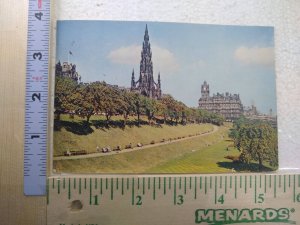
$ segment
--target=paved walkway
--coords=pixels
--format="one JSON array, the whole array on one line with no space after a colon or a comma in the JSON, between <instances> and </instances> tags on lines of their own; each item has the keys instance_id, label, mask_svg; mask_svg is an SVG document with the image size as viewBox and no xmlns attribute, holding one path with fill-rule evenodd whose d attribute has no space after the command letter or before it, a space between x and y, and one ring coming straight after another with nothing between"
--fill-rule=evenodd
<instances>
[{"instance_id":1,"label":"paved walkway","mask_svg":"<svg viewBox=\"0 0 300 225\"><path fill-rule=\"evenodd\" d=\"M136 147L129 149L124 149L120 151L113 151L105 153L100 152L87 154L85 155L65 156L53 157L53 160L58 160L56 161L62 160L77 159L81 159L98 157L102 157L106 156L111 155L121 154L134 151L160 146L174 143L191 139L212 134L218 131L219 127L214 125L213 128L213 130L209 132L201 134L174 140L169 141L169 140L164 141L166 142L160 142L155 144L151 144L145 145L141 147Z\"/></svg>"}]
</instances>

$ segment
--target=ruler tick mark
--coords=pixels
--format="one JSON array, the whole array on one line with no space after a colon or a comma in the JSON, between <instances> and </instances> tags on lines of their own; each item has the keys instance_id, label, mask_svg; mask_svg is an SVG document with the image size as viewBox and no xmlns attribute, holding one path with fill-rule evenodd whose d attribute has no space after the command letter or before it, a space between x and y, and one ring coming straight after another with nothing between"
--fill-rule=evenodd
<instances>
[{"instance_id":1,"label":"ruler tick mark","mask_svg":"<svg viewBox=\"0 0 300 225\"><path fill-rule=\"evenodd\" d=\"M59 195L60 193L60 179L58 179L58 184L57 182L58 187L57 190Z\"/></svg>"},{"instance_id":2,"label":"ruler tick mark","mask_svg":"<svg viewBox=\"0 0 300 225\"><path fill-rule=\"evenodd\" d=\"M186 182L186 176L184 179L184 194L186 194L186 189L187 183L186 185L187 180Z\"/></svg>"},{"instance_id":3,"label":"ruler tick mark","mask_svg":"<svg viewBox=\"0 0 300 225\"><path fill-rule=\"evenodd\" d=\"M121 187L122 191L121 194L124 195L124 178L122 178L121 183Z\"/></svg>"},{"instance_id":4,"label":"ruler tick mark","mask_svg":"<svg viewBox=\"0 0 300 225\"><path fill-rule=\"evenodd\" d=\"M205 177L205 194L207 194L207 177Z\"/></svg>"},{"instance_id":5,"label":"ruler tick mark","mask_svg":"<svg viewBox=\"0 0 300 225\"><path fill-rule=\"evenodd\" d=\"M91 206L92 204L92 178L90 178L89 181L90 181L89 184L89 191L90 201L89 202Z\"/></svg>"},{"instance_id":6,"label":"ruler tick mark","mask_svg":"<svg viewBox=\"0 0 300 225\"><path fill-rule=\"evenodd\" d=\"M160 191L161 188L161 177L158 177L158 187Z\"/></svg>"},{"instance_id":7,"label":"ruler tick mark","mask_svg":"<svg viewBox=\"0 0 300 225\"><path fill-rule=\"evenodd\" d=\"M294 173L293 178L293 202L296 202L296 176Z\"/></svg>"},{"instance_id":8,"label":"ruler tick mark","mask_svg":"<svg viewBox=\"0 0 300 225\"><path fill-rule=\"evenodd\" d=\"M247 176L245 176L245 183L244 186L245 184L244 190L245 188L245 195L247 192Z\"/></svg>"},{"instance_id":9,"label":"ruler tick mark","mask_svg":"<svg viewBox=\"0 0 300 225\"><path fill-rule=\"evenodd\" d=\"M153 200L155 200L156 196L156 179L157 178L153 177Z\"/></svg>"},{"instance_id":10,"label":"ruler tick mark","mask_svg":"<svg viewBox=\"0 0 300 225\"><path fill-rule=\"evenodd\" d=\"M71 182L69 177L68 182L68 198L70 201L71 197Z\"/></svg>"},{"instance_id":11,"label":"ruler tick mark","mask_svg":"<svg viewBox=\"0 0 300 225\"><path fill-rule=\"evenodd\" d=\"M174 179L174 194L173 194L174 196L173 199L174 197L173 202L174 200L174 205L176 205L177 196L176 189L176 177L172 178Z\"/></svg>"},{"instance_id":12,"label":"ruler tick mark","mask_svg":"<svg viewBox=\"0 0 300 225\"><path fill-rule=\"evenodd\" d=\"M286 175L284 175L284 194L286 191Z\"/></svg>"},{"instance_id":13,"label":"ruler tick mark","mask_svg":"<svg viewBox=\"0 0 300 225\"><path fill-rule=\"evenodd\" d=\"M150 177L148 177L148 190L150 190Z\"/></svg>"},{"instance_id":14,"label":"ruler tick mark","mask_svg":"<svg viewBox=\"0 0 300 225\"><path fill-rule=\"evenodd\" d=\"M255 179L254 183L255 181L254 188L254 202L257 203L257 176L255 175L254 179Z\"/></svg>"},{"instance_id":15,"label":"ruler tick mark","mask_svg":"<svg viewBox=\"0 0 300 225\"><path fill-rule=\"evenodd\" d=\"M134 201L135 197L134 190L135 186L134 188L134 178L132 178L132 183L131 181L132 185L132 205L134 205Z\"/></svg>"},{"instance_id":16,"label":"ruler tick mark","mask_svg":"<svg viewBox=\"0 0 300 225\"><path fill-rule=\"evenodd\" d=\"M79 180L79 193L81 196L81 177Z\"/></svg>"},{"instance_id":17,"label":"ruler tick mark","mask_svg":"<svg viewBox=\"0 0 300 225\"><path fill-rule=\"evenodd\" d=\"M277 192L276 188L277 186L276 181L277 183L276 179L276 177L278 176L274 175L274 198L276 198L276 190Z\"/></svg>"},{"instance_id":18,"label":"ruler tick mark","mask_svg":"<svg viewBox=\"0 0 300 225\"><path fill-rule=\"evenodd\" d=\"M235 176L235 199L237 199L237 176Z\"/></svg>"},{"instance_id":19,"label":"ruler tick mark","mask_svg":"<svg viewBox=\"0 0 300 225\"><path fill-rule=\"evenodd\" d=\"M264 193L268 192L267 191L267 177L268 176L264 175Z\"/></svg>"},{"instance_id":20,"label":"ruler tick mark","mask_svg":"<svg viewBox=\"0 0 300 225\"><path fill-rule=\"evenodd\" d=\"M143 177L143 182L142 180L143 184L143 191L142 189L143 192L143 196L145 193L145 177Z\"/></svg>"},{"instance_id":21,"label":"ruler tick mark","mask_svg":"<svg viewBox=\"0 0 300 225\"><path fill-rule=\"evenodd\" d=\"M227 194L227 176L225 176L225 194Z\"/></svg>"},{"instance_id":22,"label":"ruler tick mark","mask_svg":"<svg viewBox=\"0 0 300 225\"><path fill-rule=\"evenodd\" d=\"M194 177L194 199L198 198L197 197L197 177Z\"/></svg>"},{"instance_id":23,"label":"ruler tick mark","mask_svg":"<svg viewBox=\"0 0 300 225\"><path fill-rule=\"evenodd\" d=\"M200 177L200 189L202 189L202 177Z\"/></svg>"},{"instance_id":24,"label":"ruler tick mark","mask_svg":"<svg viewBox=\"0 0 300 225\"><path fill-rule=\"evenodd\" d=\"M166 193L166 177L164 177L164 196Z\"/></svg>"},{"instance_id":25,"label":"ruler tick mark","mask_svg":"<svg viewBox=\"0 0 300 225\"><path fill-rule=\"evenodd\" d=\"M114 196L114 185L113 178L111 178L111 200L113 200Z\"/></svg>"},{"instance_id":26,"label":"ruler tick mark","mask_svg":"<svg viewBox=\"0 0 300 225\"><path fill-rule=\"evenodd\" d=\"M181 177L179 177L179 188L181 191L181 185L182 181Z\"/></svg>"}]
</instances>

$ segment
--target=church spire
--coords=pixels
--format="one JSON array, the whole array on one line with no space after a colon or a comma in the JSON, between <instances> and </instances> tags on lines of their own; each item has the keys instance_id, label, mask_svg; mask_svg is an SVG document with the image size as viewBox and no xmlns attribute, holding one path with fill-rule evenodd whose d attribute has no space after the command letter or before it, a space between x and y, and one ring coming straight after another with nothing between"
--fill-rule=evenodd
<instances>
[{"instance_id":1,"label":"church spire","mask_svg":"<svg viewBox=\"0 0 300 225\"><path fill-rule=\"evenodd\" d=\"M134 91L138 92L141 94L150 98L160 99L161 97L161 86L160 73L158 76L158 80L157 84L154 80L153 74L153 70L152 55L151 47L149 39L149 34L147 24L146 25L144 34L144 38L142 46L140 65L139 78L136 82L135 80L134 71L132 72L131 85L131 90Z\"/></svg>"},{"instance_id":2,"label":"church spire","mask_svg":"<svg viewBox=\"0 0 300 225\"><path fill-rule=\"evenodd\" d=\"M158 74L158 83L159 89L161 86L161 82L160 75L160 71Z\"/></svg>"},{"instance_id":3,"label":"church spire","mask_svg":"<svg viewBox=\"0 0 300 225\"><path fill-rule=\"evenodd\" d=\"M132 73L131 85L131 89L134 88L135 88L135 80L134 71L134 67Z\"/></svg>"},{"instance_id":4,"label":"church spire","mask_svg":"<svg viewBox=\"0 0 300 225\"><path fill-rule=\"evenodd\" d=\"M144 41L147 42L149 41L149 37L147 25L146 23L145 33L144 37Z\"/></svg>"}]
</instances>

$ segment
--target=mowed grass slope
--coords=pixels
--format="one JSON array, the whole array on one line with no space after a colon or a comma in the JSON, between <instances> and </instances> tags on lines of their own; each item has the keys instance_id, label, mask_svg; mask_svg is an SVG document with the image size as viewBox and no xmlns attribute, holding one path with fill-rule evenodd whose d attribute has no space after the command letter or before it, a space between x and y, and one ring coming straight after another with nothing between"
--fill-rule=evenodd
<instances>
[{"instance_id":1,"label":"mowed grass slope","mask_svg":"<svg viewBox=\"0 0 300 225\"><path fill-rule=\"evenodd\" d=\"M90 126L86 126L83 120L79 118L70 119L68 115L61 115L61 121L54 125L59 128L54 130L54 156L63 155L64 151L71 150L75 151L80 150L85 150L89 153L95 152L98 145L100 148L109 146L112 148L119 145L123 148L130 143L135 146L139 143L146 145L154 140L157 143L164 139L193 135L200 133L204 133L213 130L213 125L209 124L197 124L179 125L175 126L167 125L156 126L142 125L140 127L135 125L126 126L125 128L118 126L112 126L108 127L104 126L97 126L97 121L103 121L105 117L97 116L92 116ZM123 117L113 117L112 120L119 121ZM135 118L130 118L128 123L132 122Z\"/></svg>"},{"instance_id":2,"label":"mowed grass slope","mask_svg":"<svg viewBox=\"0 0 300 225\"><path fill-rule=\"evenodd\" d=\"M229 126L220 126L217 132L204 136L195 137L195 138L165 145L126 153L121 153L102 157L83 159L70 160L54 161L54 168L56 172L83 173L198 173L221 172L231 172L230 168L219 167L217 163L224 161L230 162L230 160L224 159L224 156L229 155L237 155L238 151L233 149L229 151L225 149L232 143L227 138ZM176 129L174 134L178 134L185 126ZM205 129L211 129L211 125L205 125L204 127L209 126ZM156 137L162 138L162 133ZM150 133L146 133L146 135L151 135Z\"/></svg>"},{"instance_id":3,"label":"mowed grass slope","mask_svg":"<svg viewBox=\"0 0 300 225\"><path fill-rule=\"evenodd\" d=\"M240 154L240 152L232 147L230 151L226 150L229 144L228 140L223 140L215 144L202 149L183 156L169 161L153 167L146 171L148 173L213 173L234 172L234 164L231 168L227 168L221 167L219 163L228 162L226 163L232 164L232 161L224 158L224 157L229 155L236 156Z\"/></svg>"}]
</instances>

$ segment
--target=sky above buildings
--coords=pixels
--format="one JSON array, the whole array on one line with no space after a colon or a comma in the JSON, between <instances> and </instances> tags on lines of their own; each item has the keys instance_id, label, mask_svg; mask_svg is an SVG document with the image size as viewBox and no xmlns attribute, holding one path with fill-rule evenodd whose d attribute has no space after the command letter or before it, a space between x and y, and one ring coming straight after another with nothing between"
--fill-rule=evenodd
<instances>
[{"instance_id":1,"label":"sky above buildings","mask_svg":"<svg viewBox=\"0 0 300 225\"><path fill-rule=\"evenodd\" d=\"M57 25L57 37L56 60L63 62L68 61L75 64L83 82L103 81L125 87L130 87L132 69L134 69L136 80L139 76L139 66L146 23L148 27L152 52L154 76L156 82L159 71L161 75L162 89L163 93L171 94L174 98L183 102L190 107L198 107L198 101L201 96L201 86L205 80L210 84L210 94L229 92L233 94L239 94L244 106L255 104L261 113L268 113L271 108L276 115L274 51L274 31L272 27L232 26L147 22L71 21L59 21Z\"/></svg>"}]
</instances>

